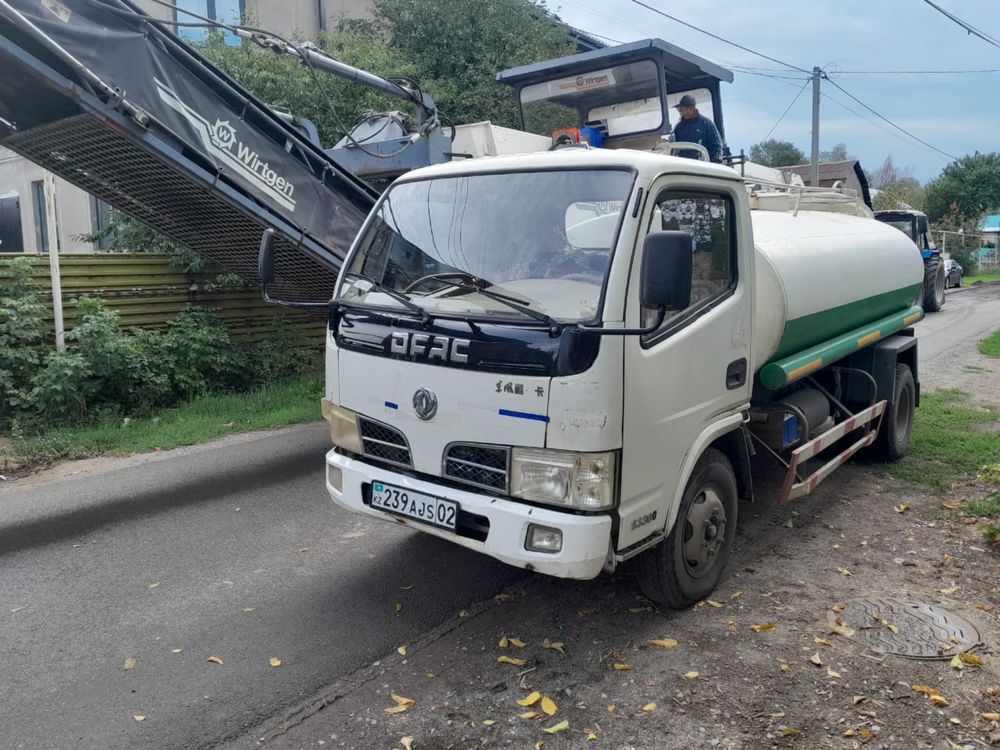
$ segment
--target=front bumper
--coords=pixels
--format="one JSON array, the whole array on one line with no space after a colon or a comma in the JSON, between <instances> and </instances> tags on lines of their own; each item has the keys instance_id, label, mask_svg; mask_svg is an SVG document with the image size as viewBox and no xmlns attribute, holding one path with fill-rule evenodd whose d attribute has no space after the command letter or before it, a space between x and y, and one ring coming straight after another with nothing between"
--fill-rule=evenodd
<instances>
[{"instance_id":1,"label":"front bumper","mask_svg":"<svg viewBox=\"0 0 1000 750\"><path fill-rule=\"evenodd\" d=\"M552 509L545 509L418 479L341 455L331 449L326 456L327 465L341 470L342 491L331 485L327 471L327 489L334 503L348 510L389 521L406 525L488 555L511 565L562 578L591 579L599 574L607 560L610 548L611 518L606 515L577 515ZM365 504L363 500L363 485L379 481L457 502L463 511L489 519L489 528L485 541L479 541L450 531L386 513ZM557 553L530 552L524 548L529 523L561 529L563 536L562 549Z\"/></svg>"}]
</instances>

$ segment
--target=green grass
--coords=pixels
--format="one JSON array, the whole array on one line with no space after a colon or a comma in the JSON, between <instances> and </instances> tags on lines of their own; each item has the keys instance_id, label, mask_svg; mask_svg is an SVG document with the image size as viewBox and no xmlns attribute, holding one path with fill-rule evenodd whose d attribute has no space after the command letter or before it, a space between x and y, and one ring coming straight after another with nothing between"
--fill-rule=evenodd
<instances>
[{"instance_id":1,"label":"green grass","mask_svg":"<svg viewBox=\"0 0 1000 750\"><path fill-rule=\"evenodd\" d=\"M954 481L975 477L982 467L1000 462L1000 433L988 428L1000 420L1000 413L992 409L978 408L971 403L967 395L958 391L947 390L923 393L920 406L916 411L909 453L903 460L886 466L891 474L937 492L947 492Z\"/></svg>"},{"instance_id":2,"label":"green grass","mask_svg":"<svg viewBox=\"0 0 1000 750\"><path fill-rule=\"evenodd\" d=\"M968 286L977 281L986 282L995 282L1000 281L1000 273L985 273L987 274L968 275L963 278L963 286Z\"/></svg>"},{"instance_id":3,"label":"green grass","mask_svg":"<svg viewBox=\"0 0 1000 750\"><path fill-rule=\"evenodd\" d=\"M43 433L14 439L13 455L24 466L37 466L61 460L113 454L143 452L201 443L236 432L282 427L296 423L320 419L320 401L323 391L321 378L306 377L290 381L272 384L247 393L207 395L164 411L157 416L140 418L107 418L75 426L54 428Z\"/></svg>"},{"instance_id":4,"label":"green grass","mask_svg":"<svg viewBox=\"0 0 1000 750\"><path fill-rule=\"evenodd\" d=\"M1000 358L1000 330L998 330L980 343L978 348L981 353L989 357Z\"/></svg>"}]
</instances>

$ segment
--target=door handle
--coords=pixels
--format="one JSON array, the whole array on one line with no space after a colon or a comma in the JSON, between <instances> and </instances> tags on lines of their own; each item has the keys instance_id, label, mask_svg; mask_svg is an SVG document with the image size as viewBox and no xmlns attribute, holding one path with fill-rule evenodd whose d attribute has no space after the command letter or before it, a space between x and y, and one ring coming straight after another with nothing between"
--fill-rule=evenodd
<instances>
[{"instance_id":1,"label":"door handle","mask_svg":"<svg viewBox=\"0 0 1000 750\"><path fill-rule=\"evenodd\" d=\"M745 384L747 376L747 361L744 357L729 364L726 371L726 386L729 391L740 387Z\"/></svg>"}]
</instances>

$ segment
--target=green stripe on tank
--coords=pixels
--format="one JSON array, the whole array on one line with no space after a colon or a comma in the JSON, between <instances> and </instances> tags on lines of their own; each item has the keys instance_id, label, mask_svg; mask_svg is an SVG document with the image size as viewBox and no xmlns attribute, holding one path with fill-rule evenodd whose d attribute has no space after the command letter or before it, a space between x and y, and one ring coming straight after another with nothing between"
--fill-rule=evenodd
<instances>
[{"instance_id":1,"label":"green stripe on tank","mask_svg":"<svg viewBox=\"0 0 1000 750\"><path fill-rule=\"evenodd\" d=\"M830 339L865 324L906 308L913 304L922 291L922 283L887 292L833 308L787 321L776 351L768 361L772 362Z\"/></svg>"}]
</instances>

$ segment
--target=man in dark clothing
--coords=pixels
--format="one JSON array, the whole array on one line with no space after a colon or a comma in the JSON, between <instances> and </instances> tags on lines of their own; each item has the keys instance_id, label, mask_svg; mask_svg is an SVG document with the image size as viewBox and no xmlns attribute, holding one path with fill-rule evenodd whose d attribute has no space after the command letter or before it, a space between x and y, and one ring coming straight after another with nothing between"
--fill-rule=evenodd
<instances>
[{"instance_id":1,"label":"man in dark clothing","mask_svg":"<svg viewBox=\"0 0 1000 750\"><path fill-rule=\"evenodd\" d=\"M682 118L674 125L673 132L674 137L677 142L687 142L700 144L705 147L712 162L721 163L722 159L722 140L713 120L699 114L695 99L690 95L684 95L675 106ZM680 156L688 158L699 158L699 152L692 150L674 152Z\"/></svg>"}]
</instances>

